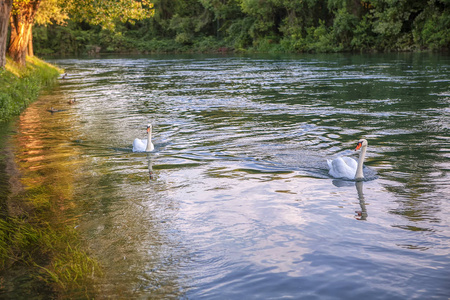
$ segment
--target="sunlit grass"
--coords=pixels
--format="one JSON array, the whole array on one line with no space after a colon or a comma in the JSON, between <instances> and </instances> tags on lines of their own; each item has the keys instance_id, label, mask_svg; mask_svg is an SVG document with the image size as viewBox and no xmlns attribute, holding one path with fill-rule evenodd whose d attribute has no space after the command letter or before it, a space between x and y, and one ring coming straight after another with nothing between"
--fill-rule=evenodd
<instances>
[{"instance_id":1,"label":"sunlit grass","mask_svg":"<svg viewBox=\"0 0 450 300\"><path fill-rule=\"evenodd\" d=\"M94 276L101 276L101 270L97 262L88 255L81 247L76 231L68 226L56 229L49 223L35 223L31 220L26 220L15 217L8 217L0 220L0 268L4 270L15 264L27 265L34 277L52 287L56 293L61 295L68 294L74 295L78 292L88 296L91 293L90 288Z\"/></svg>"},{"instance_id":2,"label":"sunlit grass","mask_svg":"<svg viewBox=\"0 0 450 300\"><path fill-rule=\"evenodd\" d=\"M42 238L45 249L51 249L51 263L45 266L34 264L41 270L39 278L49 284L56 287L60 294L75 294L79 291L89 295L92 281L95 276L101 276L101 270L96 260L92 259L81 247L77 233L66 225L62 232L57 232L53 229L49 228L46 234Z\"/></svg>"},{"instance_id":3,"label":"sunlit grass","mask_svg":"<svg viewBox=\"0 0 450 300\"><path fill-rule=\"evenodd\" d=\"M32 277L50 287L59 297L79 295L83 298L92 298L94 277L102 276L101 269L96 260L92 259L84 249L75 226L74 219L66 218L59 207L59 200L66 195L67 184L52 183L51 175L41 174L46 180L25 187L19 192L9 197L9 202L22 208L17 212L0 219L0 270L6 270L13 266L20 265L28 269ZM0 271L0 280L3 275Z\"/></svg>"},{"instance_id":4,"label":"sunlit grass","mask_svg":"<svg viewBox=\"0 0 450 300\"><path fill-rule=\"evenodd\" d=\"M0 219L0 266L2 270L9 264L26 260L36 248L34 247L41 236L38 230L29 223L19 218L14 218L9 217Z\"/></svg>"},{"instance_id":5,"label":"sunlit grass","mask_svg":"<svg viewBox=\"0 0 450 300\"><path fill-rule=\"evenodd\" d=\"M36 100L41 90L45 87L53 83L62 71L62 70L51 65L35 57L27 57L27 65L23 67L15 63L8 57L5 69L0 69L0 123L20 114L32 101Z\"/></svg>"},{"instance_id":6,"label":"sunlit grass","mask_svg":"<svg viewBox=\"0 0 450 300\"><path fill-rule=\"evenodd\" d=\"M0 212L0 291L7 280L16 280L8 276L8 272L18 269L25 270L34 285L48 287L55 294L48 297L67 298L93 298L93 281L95 276L101 276L101 269L96 261L88 255L75 227L75 221L66 215L65 211L76 205L71 202L72 186L69 175L73 171L64 164L55 164L48 173L33 172L31 166L39 163L35 161L31 164L25 160L16 159L21 150L27 152L29 145L23 141L17 144L18 150L15 154L15 163L21 174L17 184L22 187L9 196L4 211ZM52 84L62 71L54 66L36 58L27 58L27 67L21 67L9 60L5 68L0 71L0 121L8 120L12 117L21 113L26 106L36 99L42 89ZM58 179L60 174L64 174L65 181ZM22 113L21 120L26 119L28 115ZM39 142L39 137L33 137Z\"/></svg>"}]
</instances>

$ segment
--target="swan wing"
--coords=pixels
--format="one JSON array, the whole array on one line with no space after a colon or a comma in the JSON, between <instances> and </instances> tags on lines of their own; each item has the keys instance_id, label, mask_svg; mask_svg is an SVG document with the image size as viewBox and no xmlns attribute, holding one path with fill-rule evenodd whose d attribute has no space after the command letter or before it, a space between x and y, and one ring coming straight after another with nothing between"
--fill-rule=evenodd
<instances>
[{"instance_id":1,"label":"swan wing","mask_svg":"<svg viewBox=\"0 0 450 300\"><path fill-rule=\"evenodd\" d=\"M142 140L137 138L133 141L133 152L144 152L146 148L147 142L147 140L146 139Z\"/></svg>"},{"instance_id":2,"label":"swan wing","mask_svg":"<svg viewBox=\"0 0 450 300\"><path fill-rule=\"evenodd\" d=\"M348 157L342 157L342 159L347 165L349 167L355 170L356 173L357 165L357 161L355 159Z\"/></svg>"},{"instance_id":3,"label":"swan wing","mask_svg":"<svg viewBox=\"0 0 450 300\"><path fill-rule=\"evenodd\" d=\"M356 171L357 166L357 162L353 159L348 157L339 157L335 159L331 161L332 160L327 160L330 169L329 172L330 175L336 178L341 178L354 179Z\"/></svg>"}]
</instances>

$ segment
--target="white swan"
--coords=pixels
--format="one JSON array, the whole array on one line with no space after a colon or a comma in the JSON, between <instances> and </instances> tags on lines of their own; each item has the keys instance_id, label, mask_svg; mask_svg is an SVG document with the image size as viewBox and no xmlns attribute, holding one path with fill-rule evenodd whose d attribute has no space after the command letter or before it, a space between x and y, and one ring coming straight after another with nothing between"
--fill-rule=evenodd
<instances>
[{"instance_id":1,"label":"white swan","mask_svg":"<svg viewBox=\"0 0 450 300\"><path fill-rule=\"evenodd\" d=\"M349 157L339 157L333 160L327 160L328 165L330 169L329 172L330 175L336 178L340 178L353 179L358 181L364 179L363 169L363 165L365 157L368 144L367 140L363 139L358 141L355 151L361 149L359 157L358 162L353 159Z\"/></svg>"},{"instance_id":2,"label":"white swan","mask_svg":"<svg viewBox=\"0 0 450 300\"><path fill-rule=\"evenodd\" d=\"M133 152L149 152L154 150L154 146L151 140L152 130L152 125L148 123L147 128L148 138L146 139L141 139L143 140L136 138L133 142Z\"/></svg>"}]
</instances>

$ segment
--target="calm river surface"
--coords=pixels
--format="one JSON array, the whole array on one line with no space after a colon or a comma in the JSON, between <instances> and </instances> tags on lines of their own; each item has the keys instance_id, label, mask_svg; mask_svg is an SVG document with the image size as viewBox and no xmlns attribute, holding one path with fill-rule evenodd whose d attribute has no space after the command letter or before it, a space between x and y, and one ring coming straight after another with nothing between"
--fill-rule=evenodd
<instances>
[{"instance_id":1,"label":"calm river surface","mask_svg":"<svg viewBox=\"0 0 450 300\"><path fill-rule=\"evenodd\" d=\"M390 55L220 56L160 56L50 60L69 73L56 88L28 108L17 122L17 130L13 137L19 162L25 171L22 179L31 181L42 174L50 174L55 183L67 187L60 208L78 221L77 230L87 242L91 254L103 264L105 276L98 280L96 288L104 298L180 299L449 299L450 292L450 56L398 54ZM357 157L356 142L363 137L368 140L366 182L335 180L328 175L327 159L342 156ZM152 123L155 151L149 154L131 152L134 137L145 138L147 123ZM52 114L45 110L51 107L65 110ZM76 97L75 105L66 103Z\"/></svg>"}]
</instances>

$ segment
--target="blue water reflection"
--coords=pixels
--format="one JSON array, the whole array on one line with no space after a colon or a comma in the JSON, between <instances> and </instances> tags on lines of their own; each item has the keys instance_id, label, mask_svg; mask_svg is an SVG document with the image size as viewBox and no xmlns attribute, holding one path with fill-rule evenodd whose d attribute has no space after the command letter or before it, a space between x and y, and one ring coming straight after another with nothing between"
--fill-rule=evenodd
<instances>
[{"instance_id":1,"label":"blue water reflection","mask_svg":"<svg viewBox=\"0 0 450 300\"><path fill-rule=\"evenodd\" d=\"M105 278L99 280L98 288L105 297L216 299L358 299L447 299L449 294L450 246L449 123L450 58L446 56L400 54L396 55L320 55L261 57L172 56L52 60L69 73L56 94L43 97L35 106L62 106L65 98L76 97L78 102L63 115L54 115L52 120L57 127L58 117L71 119L74 130L68 139L86 162L75 183L75 195L80 214L79 229L106 270ZM354 145L362 136L369 140L366 164L376 175L371 181L359 182L333 180L328 174L326 159L341 155L354 156ZM142 125L153 123L155 151L151 154L131 152L131 143L135 137L143 138Z\"/></svg>"}]
</instances>

